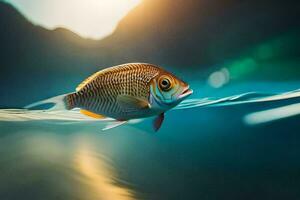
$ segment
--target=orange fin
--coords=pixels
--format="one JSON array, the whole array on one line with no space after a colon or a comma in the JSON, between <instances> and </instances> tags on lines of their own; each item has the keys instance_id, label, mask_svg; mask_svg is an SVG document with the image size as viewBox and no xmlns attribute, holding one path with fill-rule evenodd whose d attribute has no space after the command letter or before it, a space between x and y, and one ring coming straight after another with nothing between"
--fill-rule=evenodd
<instances>
[{"instance_id":1,"label":"orange fin","mask_svg":"<svg viewBox=\"0 0 300 200\"><path fill-rule=\"evenodd\" d=\"M103 119L108 117L102 115L91 112L90 111L81 109L80 112L80 113L90 117L98 119Z\"/></svg>"}]
</instances>

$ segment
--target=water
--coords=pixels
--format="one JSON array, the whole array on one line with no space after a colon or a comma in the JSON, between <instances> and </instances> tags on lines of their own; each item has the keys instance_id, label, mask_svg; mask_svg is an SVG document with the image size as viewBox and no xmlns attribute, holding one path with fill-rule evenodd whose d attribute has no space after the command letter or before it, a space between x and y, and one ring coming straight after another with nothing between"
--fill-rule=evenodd
<instances>
[{"instance_id":1,"label":"water","mask_svg":"<svg viewBox=\"0 0 300 200\"><path fill-rule=\"evenodd\" d=\"M196 91L194 95L166 115L165 121L159 132L155 133L151 126L151 119L138 121L107 131L101 131L110 121L95 120L81 115L76 111L30 111L19 109L1 109L0 114L0 199L102 199L106 200L123 199L225 199L297 199L300 195L299 187L300 149L299 123L300 113L298 83L248 83L229 86L219 90L210 89L202 83L196 83L191 86Z\"/></svg>"}]
</instances>

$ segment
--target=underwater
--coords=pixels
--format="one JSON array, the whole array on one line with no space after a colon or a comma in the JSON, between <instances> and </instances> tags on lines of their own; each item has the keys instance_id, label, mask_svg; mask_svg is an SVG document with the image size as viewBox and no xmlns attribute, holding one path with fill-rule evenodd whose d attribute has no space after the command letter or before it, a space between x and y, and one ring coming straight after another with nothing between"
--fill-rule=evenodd
<instances>
[{"instance_id":1,"label":"underwater","mask_svg":"<svg viewBox=\"0 0 300 200\"><path fill-rule=\"evenodd\" d=\"M25 0L5 0L0 3L0 95L0 200L76 200L120 200L243 199L300 199L300 79L300 3L292 1L182 0L89 0L49 1Z\"/></svg>"}]
</instances>

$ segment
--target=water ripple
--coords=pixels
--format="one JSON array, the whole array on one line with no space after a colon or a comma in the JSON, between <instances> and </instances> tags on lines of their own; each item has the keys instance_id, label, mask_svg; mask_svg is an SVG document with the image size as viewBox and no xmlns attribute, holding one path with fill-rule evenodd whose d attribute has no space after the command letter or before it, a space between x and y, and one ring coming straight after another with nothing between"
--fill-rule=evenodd
<instances>
[{"instance_id":1,"label":"water ripple","mask_svg":"<svg viewBox=\"0 0 300 200\"><path fill-rule=\"evenodd\" d=\"M33 121L38 120L49 121L57 123L69 123L92 122L99 122L110 123L114 121L114 120L110 118L98 120L98 119L91 118L81 114L78 109L70 110L72 111L60 110L39 110L17 109L0 109L0 121L12 122L19 121ZM188 99L184 101L172 110L193 109L203 107L212 107L231 106L243 104L266 102L280 101L284 100L293 99L300 97L300 89L296 90L279 94L267 94L252 92L245 93L226 97L222 98L202 98ZM279 108L257 112L251 113L245 116L245 122L249 124L255 124L262 123L300 114L300 107L297 103L296 105L284 106ZM141 120L132 120L131 124L132 123L136 123ZM274 112L277 115L274 119Z\"/></svg>"}]
</instances>

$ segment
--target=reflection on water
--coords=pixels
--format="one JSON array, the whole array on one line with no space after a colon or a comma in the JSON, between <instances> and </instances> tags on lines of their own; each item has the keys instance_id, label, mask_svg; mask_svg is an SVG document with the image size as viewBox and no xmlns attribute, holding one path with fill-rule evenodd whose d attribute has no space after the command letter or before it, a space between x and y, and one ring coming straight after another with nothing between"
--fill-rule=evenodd
<instances>
[{"instance_id":1,"label":"reflection on water","mask_svg":"<svg viewBox=\"0 0 300 200\"><path fill-rule=\"evenodd\" d=\"M66 135L67 130L51 132L33 130L30 126L19 126L13 127L9 127L1 129L0 145L0 168L1 172L0 187L0 199L80 199L84 200L89 199L93 199L130 200L135 199L133 191L124 186L120 182L113 167L113 164L101 154L101 148L96 149L90 137L86 137L84 133ZM72 132L77 133L73 128ZM23 129L27 131L19 131Z\"/></svg>"},{"instance_id":2,"label":"reflection on water","mask_svg":"<svg viewBox=\"0 0 300 200\"><path fill-rule=\"evenodd\" d=\"M83 181L87 183L91 191L88 192L86 196L87 199L99 199L120 200L133 200L133 192L128 189L129 188L122 187L115 182L116 179L113 168L105 163L102 158L97 157L89 148L86 144L81 144L78 149L78 153L76 155L74 165L75 169L79 171L82 176Z\"/></svg>"},{"instance_id":3,"label":"reflection on water","mask_svg":"<svg viewBox=\"0 0 300 200\"><path fill-rule=\"evenodd\" d=\"M22 199L31 200L50 199L75 200L153 199L157 200L174 199L233 199L264 199L297 199L300 195L299 187L300 145L298 106L300 93L296 91L284 93L269 90L270 94L240 92L235 95L229 93L219 98L203 98L195 92L194 99L187 100L167 114L163 125L159 132L153 133L150 119L109 130L102 134L101 128L111 121L97 121L75 112L56 111L0 110L0 199L9 200ZM253 118L245 124L247 117Z\"/></svg>"}]
</instances>

